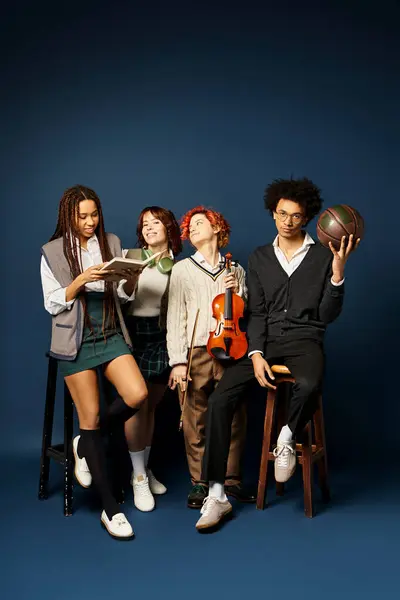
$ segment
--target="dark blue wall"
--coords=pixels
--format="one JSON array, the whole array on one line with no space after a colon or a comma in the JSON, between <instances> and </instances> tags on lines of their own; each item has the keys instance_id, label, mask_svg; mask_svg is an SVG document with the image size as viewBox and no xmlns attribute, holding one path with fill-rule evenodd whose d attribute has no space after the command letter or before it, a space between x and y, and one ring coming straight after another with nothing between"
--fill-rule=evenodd
<instances>
[{"instance_id":1,"label":"dark blue wall","mask_svg":"<svg viewBox=\"0 0 400 600\"><path fill-rule=\"evenodd\" d=\"M95 188L103 202L107 229L119 235L126 246L134 244L136 217L143 206L152 202L171 208L178 216L197 203L206 203L225 213L232 226L231 249L244 265L252 248L272 240L274 225L263 206L263 189L273 177L309 175L323 190L326 206L343 202L355 206L366 218L366 239L347 267L345 311L327 334L328 363L325 400L331 451L373 449L371 435L378 433L378 442L394 443L393 425L400 416L397 394L385 378L383 364L388 365L388 375L395 375L397 366L399 229L397 174L399 167L400 56L398 30L400 11L396 2L288 2L236 2L116 2L51 3L18 2L9 9L2 22L4 71L2 77L2 147L3 257L14 256L2 292L3 339L2 450L39 447L43 411L50 319L44 310L39 275L40 246L48 240L55 227L58 201L64 189L78 182Z\"/></svg>"}]
</instances>

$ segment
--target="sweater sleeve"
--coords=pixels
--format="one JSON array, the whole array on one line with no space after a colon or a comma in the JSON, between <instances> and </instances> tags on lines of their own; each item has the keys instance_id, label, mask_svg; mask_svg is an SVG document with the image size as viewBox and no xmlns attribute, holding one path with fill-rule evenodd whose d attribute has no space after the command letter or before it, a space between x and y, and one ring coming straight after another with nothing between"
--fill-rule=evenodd
<instances>
[{"instance_id":1,"label":"sweater sleeve","mask_svg":"<svg viewBox=\"0 0 400 600\"><path fill-rule=\"evenodd\" d=\"M187 315L183 281L183 275L180 269L175 267L172 269L169 286L167 321L167 347L169 358L169 364L172 367L178 364L187 364L188 343L187 334Z\"/></svg>"},{"instance_id":2,"label":"sweater sleeve","mask_svg":"<svg viewBox=\"0 0 400 600\"><path fill-rule=\"evenodd\" d=\"M325 286L319 308L319 316L322 322L327 325L335 320L340 314L342 310L344 298L344 282L340 285L335 285L331 282L332 272L330 268L325 279Z\"/></svg>"},{"instance_id":3,"label":"sweater sleeve","mask_svg":"<svg viewBox=\"0 0 400 600\"><path fill-rule=\"evenodd\" d=\"M250 255L248 263L248 299L249 319L247 331L249 344L248 353L255 351L264 351L266 343L267 325L267 315L265 297L263 289L254 264L254 255Z\"/></svg>"},{"instance_id":4,"label":"sweater sleeve","mask_svg":"<svg viewBox=\"0 0 400 600\"><path fill-rule=\"evenodd\" d=\"M248 297L248 292L246 284L246 273L242 266L238 265L236 268L236 274L239 286L239 288L238 295L241 296L245 303L246 305Z\"/></svg>"}]
</instances>

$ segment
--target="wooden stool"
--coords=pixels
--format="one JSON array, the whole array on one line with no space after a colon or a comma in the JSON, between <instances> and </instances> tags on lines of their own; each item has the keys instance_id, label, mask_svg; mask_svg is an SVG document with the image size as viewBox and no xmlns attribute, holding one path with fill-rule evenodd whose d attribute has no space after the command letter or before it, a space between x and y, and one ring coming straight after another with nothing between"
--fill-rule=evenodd
<instances>
[{"instance_id":1,"label":"wooden stool","mask_svg":"<svg viewBox=\"0 0 400 600\"><path fill-rule=\"evenodd\" d=\"M315 462L318 466L319 480L323 501L329 501L330 496L327 478L327 461L324 422L322 404L322 396L320 395L318 401L318 407L313 417L315 444L312 443L312 432L311 421L309 421L304 430L304 442L296 445L297 462L302 466L304 494L304 505L305 515L310 518L314 517L313 494L313 471L312 467ZM294 384L295 380L286 366L280 365L274 365L270 368L276 376L275 383L277 390L268 389L264 427L264 431L256 508L263 510L266 502L266 490L268 467L269 461L274 462L275 458L271 449L271 440L277 399L281 396L280 384L285 383ZM285 407L283 402L278 402L277 411L277 432L285 425ZM276 483L276 495L284 495L284 483Z\"/></svg>"},{"instance_id":2,"label":"wooden stool","mask_svg":"<svg viewBox=\"0 0 400 600\"><path fill-rule=\"evenodd\" d=\"M56 359L47 354L48 360L48 371L46 395L40 467L39 490L38 496L40 500L48 499L48 488L50 465L50 458L61 464L64 469L64 516L72 516L73 492L73 481L74 461L72 449L73 429L73 402L67 386L64 381L64 439L62 444L52 445L52 439L56 393L57 371L58 364ZM113 469L114 477L114 492L118 502L122 504L124 497L123 486L121 482L121 472L118 467ZM115 456L117 452L116 444L112 444ZM119 465L119 459L115 463ZM110 441L113 441L113 434Z\"/></svg>"}]
</instances>

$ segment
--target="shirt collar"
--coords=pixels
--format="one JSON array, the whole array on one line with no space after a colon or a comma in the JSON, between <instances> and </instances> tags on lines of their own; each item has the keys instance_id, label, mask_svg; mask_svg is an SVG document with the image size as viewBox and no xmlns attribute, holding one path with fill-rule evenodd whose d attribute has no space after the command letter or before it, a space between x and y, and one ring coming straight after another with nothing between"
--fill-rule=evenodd
<instances>
[{"instance_id":1,"label":"shirt collar","mask_svg":"<svg viewBox=\"0 0 400 600\"><path fill-rule=\"evenodd\" d=\"M315 244L315 242L308 232L305 232L305 235L302 246L296 251L296 254L307 247L311 246L311 245ZM279 240L279 236L277 235L274 240L273 243L274 248L279 247L278 240Z\"/></svg>"},{"instance_id":2,"label":"shirt collar","mask_svg":"<svg viewBox=\"0 0 400 600\"><path fill-rule=\"evenodd\" d=\"M220 253L218 253L218 262L216 266L210 265L209 264L204 257L199 251L196 251L196 252L192 257L197 263L202 265L206 264L210 266L210 267L214 269L218 267L222 261L222 258Z\"/></svg>"}]
</instances>

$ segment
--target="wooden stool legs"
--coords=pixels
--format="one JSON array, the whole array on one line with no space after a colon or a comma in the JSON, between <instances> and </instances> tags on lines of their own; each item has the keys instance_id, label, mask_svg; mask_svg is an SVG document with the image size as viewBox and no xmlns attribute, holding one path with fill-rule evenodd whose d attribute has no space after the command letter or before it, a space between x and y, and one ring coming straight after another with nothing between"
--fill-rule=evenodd
<instances>
[{"instance_id":1,"label":"wooden stool legs","mask_svg":"<svg viewBox=\"0 0 400 600\"><path fill-rule=\"evenodd\" d=\"M44 423L43 428L39 486L39 499L43 500L48 498L48 486L50 466L50 459L53 459L62 464L64 468L64 516L72 516L73 488L73 466L72 447L73 425L73 403L68 388L64 382L64 440L62 444L52 446L52 438L56 392L57 368L57 360L49 356Z\"/></svg>"},{"instance_id":2,"label":"wooden stool legs","mask_svg":"<svg viewBox=\"0 0 400 600\"><path fill-rule=\"evenodd\" d=\"M327 459L326 446L325 431L323 411L322 400L320 396L317 410L314 415L313 422L314 420L314 425L315 443L318 450L322 449L323 457L317 463L318 467L319 483L322 495L323 502L330 502L330 492L328 484L328 474Z\"/></svg>"},{"instance_id":3,"label":"wooden stool legs","mask_svg":"<svg viewBox=\"0 0 400 600\"><path fill-rule=\"evenodd\" d=\"M322 404L322 396L318 400L318 407L313 417L315 444L312 443L312 427L311 420L304 428L302 444L296 444L298 462L302 467L304 494L304 507L305 515L310 518L314 517L313 489L313 464L317 462L319 478L319 484L322 494L323 501L329 501L330 497L327 476L327 463L324 422ZM268 389L264 426L264 430L256 507L260 510L264 509L266 504L266 493L268 470L268 463L275 461L271 447L271 441L277 400L278 400L277 413L277 431L279 432L285 423L284 403L280 400L280 384L284 382L294 383L294 378L287 376L276 378L277 390ZM284 494L284 483L276 483L276 492L279 497Z\"/></svg>"},{"instance_id":4,"label":"wooden stool legs","mask_svg":"<svg viewBox=\"0 0 400 600\"><path fill-rule=\"evenodd\" d=\"M311 423L309 422L306 426L303 433L304 438L300 448L303 479L304 499L304 507L305 515L310 518L314 516L313 493L312 452L312 440Z\"/></svg>"},{"instance_id":5,"label":"wooden stool legs","mask_svg":"<svg viewBox=\"0 0 400 600\"><path fill-rule=\"evenodd\" d=\"M258 488L256 505L257 509L264 509L266 497L266 489L268 470L271 441L272 428L275 410L276 390L269 390L268 392L265 417L264 422L264 432L262 445L261 462L260 466Z\"/></svg>"},{"instance_id":6,"label":"wooden stool legs","mask_svg":"<svg viewBox=\"0 0 400 600\"><path fill-rule=\"evenodd\" d=\"M64 382L64 448L63 455L64 477L64 516L72 516L73 490L73 477L74 463L72 447L73 429L73 402L70 393L66 384Z\"/></svg>"},{"instance_id":7,"label":"wooden stool legs","mask_svg":"<svg viewBox=\"0 0 400 600\"><path fill-rule=\"evenodd\" d=\"M56 389L57 365L57 361L51 358L50 357L48 364L48 371L46 396L43 431L42 438L42 447L40 468L39 491L39 499L43 500L48 498L48 486L50 463L50 458L47 453L48 448L51 446L52 438L52 433L54 417L54 412Z\"/></svg>"}]
</instances>

